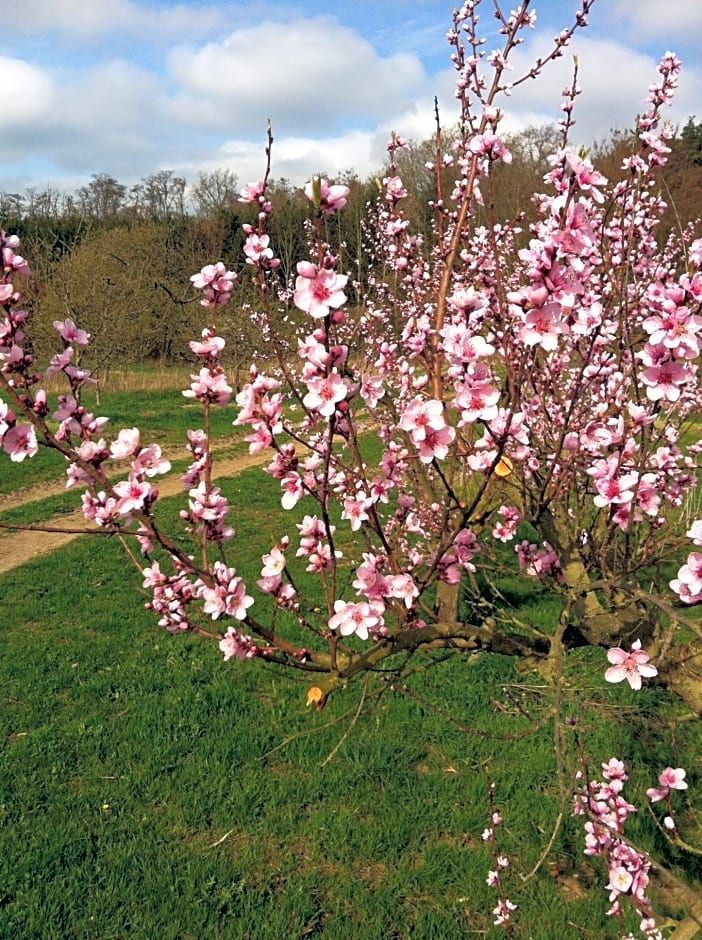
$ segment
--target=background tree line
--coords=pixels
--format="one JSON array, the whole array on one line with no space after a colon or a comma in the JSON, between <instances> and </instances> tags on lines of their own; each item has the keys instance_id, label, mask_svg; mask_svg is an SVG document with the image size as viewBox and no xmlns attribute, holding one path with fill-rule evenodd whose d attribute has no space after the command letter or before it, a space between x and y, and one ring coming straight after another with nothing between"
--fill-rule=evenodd
<instances>
[{"instance_id":1,"label":"background tree line","mask_svg":"<svg viewBox=\"0 0 702 940\"><path fill-rule=\"evenodd\" d=\"M257 300L242 252L245 223L256 225L256 206L239 203L240 180L228 168L200 173L192 185L171 170L160 170L130 187L101 172L73 193L30 188L21 193L0 192L0 227L18 234L36 276L31 283L29 301L35 322L36 352L42 356L54 350L53 320L69 317L94 336L88 366L104 375L108 367L153 361L175 363L193 360L187 343L201 329L202 313L188 281L191 274L212 261L223 259L238 275L235 297L220 328L227 341L230 371L239 379L254 356L265 356L265 331L257 312ZM543 178L550 168L548 158L559 148L559 132L555 126L539 126L509 136L507 143L514 159L508 172L495 172L495 184L474 224L483 224L491 211L500 220L531 216L530 194L544 189ZM673 225L682 230L692 220L702 216L702 124L691 117L670 143L672 152L660 175L661 196L674 208L661 226L661 239ZM269 189L274 210L268 226L280 267L281 290L294 278L296 262L307 255L305 223L312 213L303 191L281 178ZM350 170L339 180L351 188L347 208L331 220L330 242L343 245L345 266L359 282L359 296L364 292L367 252L361 222L367 202L378 198L379 189L375 175L363 180ZM433 211L427 204L436 198L436 181L426 164L436 162L436 141L428 138L400 152L398 170L408 191L408 213L414 227L432 244ZM611 180L621 176L622 159L632 150L632 132L617 130L593 147L593 161ZM450 194L457 171L450 167L441 172L444 199ZM443 152L450 152L451 132L442 139Z\"/></svg>"}]
</instances>

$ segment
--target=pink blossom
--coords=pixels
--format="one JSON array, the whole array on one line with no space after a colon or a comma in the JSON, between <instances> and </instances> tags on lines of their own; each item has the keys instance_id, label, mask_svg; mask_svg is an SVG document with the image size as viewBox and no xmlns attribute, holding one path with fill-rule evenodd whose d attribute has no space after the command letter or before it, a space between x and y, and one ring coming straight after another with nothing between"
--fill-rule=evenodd
<instances>
[{"instance_id":1,"label":"pink blossom","mask_svg":"<svg viewBox=\"0 0 702 940\"><path fill-rule=\"evenodd\" d=\"M35 431L32 425L25 423L20 423L6 431L2 438L2 446L4 451L8 454L13 462L21 462L27 457L34 457L38 451L38 445Z\"/></svg>"},{"instance_id":2,"label":"pink blossom","mask_svg":"<svg viewBox=\"0 0 702 940\"><path fill-rule=\"evenodd\" d=\"M286 565L286 559L285 555L277 545L269 553L262 556L263 567L261 573L264 578L277 576L282 573Z\"/></svg>"},{"instance_id":3,"label":"pink blossom","mask_svg":"<svg viewBox=\"0 0 702 940\"><path fill-rule=\"evenodd\" d=\"M370 508L371 502L363 491L358 491L355 496L345 499L341 518L349 520L352 531L357 531L361 528L362 522L369 519L367 509Z\"/></svg>"},{"instance_id":4,"label":"pink blossom","mask_svg":"<svg viewBox=\"0 0 702 940\"><path fill-rule=\"evenodd\" d=\"M545 306L531 310L525 317L524 323L519 332L519 339L528 346L539 345L545 350L552 351L557 348L559 336L569 334L569 327L567 323L561 316L561 306L557 303L550 303Z\"/></svg>"},{"instance_id":5,"label":"pink blossom","mask_svg":"<svg viewBox=\"0 0 702 940\"><path fill-rule=\"evenodd\" d=\"M281 480L281 488L283 491L281 502L282 507L287 510L292 509L302 497L304 493L303 483L301 477L295 472L285 473Z\"/></svg>"},{"instance_id":6,"label":"pink blossom","mask_svg":"<svg viewBox=\"0 0 702 940\"><path fill-rule=\"evenodd\" d=\"M117 510L124 516L129 516L131 512L142 510L147 500L151 499L155 492L150 484L131 474L128 480L119 482L114 486L114 490L118 497Z\"/></svg>"},{"instance_id":7,"label":"pink blossom","mask_svg":"<svg viewBox=\"0 0 702 940\"><path fill-rule=\"evenodd\" d=\"M215 561L213 568L215 583L211 588L204 585L200 587L199 594L204 599L203 611L215 619L224 614L243 621L246 617L246 610L254 603L254 599L247 595L243 580L236 575L236 570L227 566L223 562Z\"/></svg>"},{"instance_id":8,"label":"pink blossom","mask_svg":"<svg viewBox=\"0 0 702 940\"><path fill-rule=\"evenodd\" d=\"M348 278L344 275L337 275L332 270L323 269L318 271L314 266L303 261L297 264L298 276L296 280L294 295L294 302L297 307L317 319L327 316L331 310L340 308L346 301L346 295L343 290L346 285Z\"/></svg>"},{"instance_id":9,"label":"pink blossom","mask_svg":"<svg viewBox=\"0 0 702 940\"><path fill-rule=\"evenodd\" d=\"M247 262L251 264L265 263L267 261L273 259L273 250L269 247L270 237L268 234L259 235L255 233L250 233L247 238L243 250L247 257Z\"/></svg>"},{"instance_id":10,"label":"pink blossom","mask_svg":"<svg viewBox=\"0 0 702 940\"><path fill-rule=\"evenodd\" d=\"M198 375L191 374L192 382L190 388L182 392L184 397L190 398L224 407L228 404L233 390L229 385L225 374L220 370L214 370L206 367L201 369Z\"/></svg>"},{"instance_id":11,"label":"pink blossom","mask_svg":"<svg viewBox=\"0 0 702 940\"><path fill-rule=\"evenodd\" d=\"M68 318L64 321L59 320L53 321L53 326L59 333L64 341L68 344L73 344L82 346L86 346L89 342L90 334L84 330L77 328L72 319Z\"/></svg>"},{"instance_id":12,"label":"pink blossom","mask_svg":"<svg viewBox=\"0 0 702 940\"><path fill-rule=\"evenodd\" d=\"M419 591L410 574L406 573L391 575L386 578L386 596L402 599L408 609L412 606L414 599L419 596Z\"/></svg>"},{"instance_id":13,"label":"pink blossom","mask_svg":"<svg viewBox=\"0 0 702 940\"><path fill-rule=\"evenodd\" d=\"M216 359L225 347L225 340L221 337L214 335L209 328L205 328L202 332L202 341L190 341L189 346L196 355L202 357Z\"/></svg>"},{"instance_id":14,"label":"pink blossom","mask_svg":"<svg viewBox=\"0 0 702 940\"><path fill-rule=\"evenodd\" d=\"M682 768L675 768L667 767L659 776L658 780L661 788L648 788L647 795L652 802L656 802L667 798L671 789L678 790L684 790L689 787L685 779L686 775L686 771Z\"/></svg>"},{"instance_id":15,"label":"pink blossom","mask_svg":"<svg viewBox=\"0 0 702 940\"><path fill-rule=\"evenodd\" d=\"M264 194L265 190L265 185L263 179L255 182L250 182L244 185L244 186L240 193L239 201L245 203L250 203L259 201Z\"/></svg>"},{"instance_id":16,"label":"pink blossom","mask_svg":"<svg viewBox=\"0 0 702 940\"><path fill-rule=\"evenodd\" d=\"M204 295L201 304L206 307L214 307L228 303L236 276L233 271L228 271L222 261L215 264L204 266L200 272L191 276L190 280L195 288L202 290Z\"/></svg>"},{"instance_id":17,"label":"pink blossom","mask_svg":"<svg viewBox=\"0 0 702 940\"><path fill-rule=\"evenodd\" d=\"M382 618L375 607L366 602L346 602L338 599L334 604L335 613L329 620L329 629L333 631L338 630L342 636L349 636L355 633L361 640L367 640L370 632L376 631L382 624Z\"/></svg>"},{"instance_id":18,"label":"pink blossom","mask_svg":"<svg viewBox=\"0 0 702 940\"><path fill-rule=\"evenodd\" d=\"M691 380L692 376L683 366L671 360L658 365L652 365L642 371L641 380L647 387L647 397L654 402L663 399L669 402L676 402L680 398L681 387Z\"/></svg>"},{"instance_id":19,"label":"pink blossom","mask_svg":"<svg viewBox=\"0 0 702 940\"><path fill-rule=\"evenodd\" d=\"M572 171L580 189L590 194L595 201L600 203L604 201L604 197L599 188L607 184L607 179L602 174L595 170L589 160L585 160L581 158L573 152L569 152L566 156L567 163Z\"/></svg>"},{"instance_id":20,"label":"pink blossom","mask_svg":"<svg viewBox=\"0 0 702 940\"><path fill-rule=\"evenodd\" d=\"M317 177L307 183L304 190L306 196L316 207L326 214L331 214L342 209L346 204L350 189L344 185L329 185L326 179Z\"/></svg>"},{"instance_id":21,"label":"pink blossom","mask_svg":"<svg viewBox=\"0 0 702 940\"><path fill-rule=\"evenodd\" d=\"M110 446L110 452L113 459L117 460L121 460L133 455L139 447L139 443L140 433L137 427L129 429L121 429L117 438Z\"/></svg>"},{"instance_id":22,"label":"pink blossom","mask_svg":"<svg viewBox=\"0 0 702 940\"><path fill-rule=\"evenodd\" d=\"M257 647L250 636L239 632L233 627L229 627L227 631L219 643L219 648L224 654L224 660L225 662L234 657L240 660L250 659L258 655L259 651Z\"/></svg>"},{"instance_id":23,"label":"pink blossom","mask_svg":"<svg viewBox=\"0 0 702 940\"><path fill-rule=\"evenodd\" d=\"M348 391L346 384L336 372L332 372L327 377L310 379L307 384L309 390L303 399L303 405L312 411L316 411L325 417L330 417L334 414L337 404L346 398Z\"/></svg>"},{"instance_id":24,"label":"pink blossom","mask_svg":"<svg viewBox=\"0 0 702 940\"><path fill-rule=\"evenodd\" d=\"M162 457L161 447L157 444L152 444L147 447L140 450L132 463L132 468L135 473L141 473L148 477L167 473L171 468L171 463Z\"/></svg>"},{"instance_id":25,"label":"pink blossom","mask_svg":"<svg viewBox=\"0 0 702 940\"><path fill-rule=\"evenodd\" d=\"M613 648L608 651L607 656L608 661L613 665L605 671L605 681L616 683L626 680L633 690L639 690L642 685L642 677L648 678L656 676L658 672L657 668L649 663L650 657L641 647L641 642L637 640L632 643L631 650L627 652L620 648Z\"/></svg>"}]
</instances>

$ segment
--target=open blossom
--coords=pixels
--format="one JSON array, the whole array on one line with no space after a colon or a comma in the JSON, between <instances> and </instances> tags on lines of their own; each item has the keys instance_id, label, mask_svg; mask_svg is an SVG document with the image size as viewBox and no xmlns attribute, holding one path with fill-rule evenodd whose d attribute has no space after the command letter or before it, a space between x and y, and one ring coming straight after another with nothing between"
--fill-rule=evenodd
<instances>
[{"instance_id":1,"label":"open blossom","mask_svg":"<svg viewBox=\"0 0 702 940\"><path fill-rule=\"evenodd\" d=\"M83 346L87 345L90 338L90 334L84 330L78 328L72 319L68 318L64 321L57 320L53 322L53 326L59 333L64 341L69 345L73 344Z\"/></svg>"},{"instance_id":2,"label":"open blossom","mask_svg":"<svg viewBox=\"0 0 702 940\"><path fill-rule=\"evenodd\" d=\"M247 263L253 264L264 263L273 259L273 250L269 247L270 237L268 234L259 235L253 232L248 235L243 248L244 252L247 257Z\"/></svg>"},{"instance_id":3,"label":"open blossom","mask_svg":"<svg viewBox=\"0 0 702 940\"><path fill-rule=\"evenodd\" d=\"M333 372L326 377L310 379L307 384L309 390L303 399L303 405L312 411L316 411L325 417L330 417L334 414L337 404L346 398L348 390L344 381L337 373Z\"/></svg>"},{"instance_id":4,"label":"open blossom","mask_svg":"<svg viewBox=\"0 0 702 940\"><path fill-rule=\"evenodd\" d=\"M117 438L110 446L110 452L113 459L120 460L132 455L139 449L140 433L137 427L129 429L121 429Z\"/></svg>"},{"instance_id":5,"label":"open blossom","mask_svg":"<svg viewBox=\"0 0 702 940\"><path fill-rule=\"evenodd\" d=\"M346 602L342 600L337 600L334 605L335 612L329 620L329 629L333 631L338 630L342 636L349 636L355 633L360 639L367 640L370 631L375 631L382 625L383 619L376 606L366 602Z\"/></svg>"},{"instance_id":6,"label":"open blossom","mask_svg":"<svg viewBox=\"0 0 702 940\"><path fill-rule=\"evenodd\" d=\"M325 269L319 270L309 262L299 262L297 266L298 276L296 280L294 295L294 302L297 307L315 318L319 319L328 315L332 309L339 309L346 301L346 295L344 291L348 278L344 275L339 275L330 270Z\"/></svg>"},{"instance_id":7,"label":"open blossom","mask_svg":"<svg viewBox=\"0 0 702 940\"><path fill-rule=\"evenodd\" d=\"M38 445L35 432L32 425L26 423L16 424L16 425L5 432L2 438L2 446L5 451L13 462L21 462L27 457L32 457L36 455L38 451Z\"/></svg>"},{"instance_id":8,"label":"open blossom","mask_svg":"<svg viewBox=\"0 0 702 940\"><path fill-rule=\"evenodd\" d=\"M627 680L633 690L639 690L642 685L642 677L648 678L656 676L658 672L657 668L649 663L650 657L641 647L641 642L637 640L632 643L631 650L627 652L621 648L610 649L607 654L607 659L613 665L605 672L605 679L609 682L616 683Z\"/></svg>"},{"instance_id":9,"label":"open blossom","mask_svg":"<svg viewBox=\"0 0 702 940\"><path fill-rule=\"evenodd\" d=\"M689 787L685 779L686 775L685 769L667 767L659 776L659 788L650 788L646 791L649 798L652 802L656 802L668 798L671 789L678 790L684 790Z\"/></svg>"},{"instance_id":10,"label":"open blossom","mask_svg":"<svg viewBox=\"0 0 702 940\"><path fill-rule=\"evenodd\" d=\"M702 553L693 552L688 555L686 563L679 569L677 578L670 582L671 589L678 594L682 602L691 605L702 601Z\"/></svg>"},{"instance_id":11,"label":"open blossom","mask_svg":"<svg viewBox=\"0 0 702 940\"><path fill-rule=\"evenodd\" d=\"M225 344L225 340L221 337L214 335L208 327L202 330L202 341L190 341L189 345L191 349L197 356L216 359L224 348Z\"/></svg>"}]
</instances>

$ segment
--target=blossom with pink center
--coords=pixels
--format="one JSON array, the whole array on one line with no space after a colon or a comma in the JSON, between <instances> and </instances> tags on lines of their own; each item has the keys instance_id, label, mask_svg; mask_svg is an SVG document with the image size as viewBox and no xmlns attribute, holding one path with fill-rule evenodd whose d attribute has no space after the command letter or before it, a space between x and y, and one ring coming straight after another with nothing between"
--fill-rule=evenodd
<instances>
[{"instance_id":1,"label":"blossom with pink center","mask_svg":"<svg viewBox=\"0 0 702 940\"><path fill-rule=\"evenodd\" d=\"M475 422L479 420L490 421L498 416L498 403L500 396L499 390L487 382L474 382L469 380L464 383L456 383L456 395L454 401L455 407L461 410L461 420L463 424Z\"/></svg>"},{"instance_id":2,"label":"blossom with pink center","mask_svg":"<svg viewBox=\"0 0 702 940\"><path fill-rule=\"evenodd\" d=\"M213 568L215 582L212 587L202 585L199 590L200 596L204 598L203 611L215 619L224 614L239 620L243 620L247 617L246 610L254 603L254 599L246 594L245 586L243 580L236 575L236 570L227 566L223 562L215 561Z\"/></svg>"},{"instance_id":3,"label":"blossom with pink center","mask_svg":"<svg viewBox=\"0 0 702 940\"><path fill-rule=\"evenodd\" d=\"M438 400L415 398L407 407L403 413L399 423L400 428L409 433L411 439L420 452L420 460L425 463L430 463L436 455L440 459L446 456L450 443L455 439L455 430L447 424L444 409L443 403Z\"/></svg>"},{"instance_id":4,"label":"blossom with pink center","mask_svg":"<svg viewBox=\"0 0 702 940\"><path fill-rule=\"evenodd\" d=\"M678 594L682 602L691 605L702 601L702 553L693 552L688 555L686 563L679 569L678 577L670 582L671 589Z\"/></svg>"},{"instance_id":5,"label":"blossom with pink center","mask_svg":"<svg viewBox=\"0 0 702 940\"><path fill-rule=\"evenodd\" d=\"M667 798L671 789L678 790L684 790L689 787L685 779L686 775L685 769L667 767L658 777L660 788L649 788L646 792L652 803Z\"/></svg>"},{"instance_id":6,"label":"blossom with pink center","mask_svg":"<svg viewBox=\"0 0 702 940\"><path fill-rule=\"evenodd\" d=\"M335 613L330 617L328 626L330 630L339 632L343 636L357 635L361 640L367 640L370 632L376 631L382 626L383 618L374 605L366 602L346 602L338 599L334 604Z\"/></svg>"},{"instance_id":7,"label":"blossom with pink center","mask_svg":"<svg viewBox=\"0 0 702 940\"><path fill-rule=\"evenodd\" d=\"M310 379L307 383L308 391L302 400L305 407L320 414L325 417L330 417L334 414L337 404L346 398L348 391L345 381L335 372L331 372L328 376Z\"/></svg>"},{"instance_id":8,"label":"blossom with pink center","mask_svg":"<svg viewBox=\"0 0 702 940\"><path fill-rule=\"evenodd\" d=\"M455 366L463 366L471 364L483 357L487 357L495 353L495 347L489 343L481 336L472 334L467 325L461 322L445 326L440 332L443 339L443 349L451 364Z\"/></svg>"},{"instance_id":9,"label":"blossom with pink center","mask_svg":"<svg viewBox=\"0 0 702 940\"><path fill-rule=\"evenodd\" d=\"M269 247L270 237L268 234L259 235L252 231L248 236L244 245L243 250L247 258L247 263L252 264L264 263L269 260L273 259L273 250Z\"/></svg>"},{"instance_id":10,"label":"blossom with pink center","mask_svg":"<svg viewBox=\"0 0 702 940\"><path fill-rule=\"evenodd\" d=\"M356 578L353 582L353 586L359 595L364 595L371 600L378 601L387 594L387 585L385 577L381 574L382 558L370 553L363 553L364 562L357 568Z\"/></svg>"},{"instance_id":11,"label":"blossom with pink center","mask_svg":"<svg viewBox=\"0 0 702 940\"><path fill-rule=\"evenodd\" d=\"M331 310L340 308L348 300L344 291L348 278L346 275L339 275L330 270L325 269L319 270L308 262L300 262L297 266L298 276L296 280L293 300L296 306L313 317L319 319L329 315Z\"/></svg>"},{"instance_id":12,"label":"blossom with pink center","mask_svg":"<svg viewBox=\"0 0 702 940\"><path fill-rule=\"evenodd\" d=\"M72 319L68 318L64 321L57 320L53 322L53 326L59 333L66 344L73 344L83 346L87 345L91 335L86 331L78 328Z\"/></svg>"},{"instance_id":13,"label":"blossom with pink center","mask_svg":"<svg viewBox=\"0 0 702 940\"><path fill-rule=\"evenodd\" d=\"M68 346L62 352L55 355L51 358L50 363L44 373L46 377L52 375L64 370L70 363L73 357L74 351L72 347Z\"/></svg>"},{"instance_id":14,"label":"blossom with pink center","mask_svg":"<svg viewBox=\"0 0 702 940\"><path fill-rule=\"evenodd\" d=\"M669 402L676 402L680 397L682 387L694 377L681 365L677 362L670 360L659 365L652 365L641 372L641 380L647 387L646 392L649 399L653 401L664 399Z\"/></svg>"},{"instance_id":15,"label":"blossom with pink center","mask_svg":"<svg viewBox=\"0 0 702 940\"><path fill-rule=\"evenodd\" d=\"M118 497L117 509L121 515L128 516L134 511L138 511L143 509L147 500L151 498L155 492L150 484L131 473L128 480L118 482L113 488Z\"/></svg>"},{"instance_id":16,"label":"blossom with pink center","mask_svg":"<svg viewBox=\"0 0 702 940\"><path fill-rule=\"evenodd\" d=\"M637 471L622 472L620 454L616 451L606 459L595 460L591 467L587 468L586 472L593 477L597 494L593 500L596 506L602 508L613 504L617 506L621 504L631 502L639 477Z\"/></svg>"},{"instance_id":17,"label":"blossom with pink center","mask_svg":"<svg viewBox=\"0 0 702 940\"><path fill-rule=\"evenodd\" d=\"M519 331L519 339L527 346L540 345L545 351L554 351L557 347L560 335L566 335L570 332L568 324L561 316L561 306L557 303L550 303L544 306L531 310L526 316L523 324Z\"/></svg>"},{"instance_id":18,"label":"blossom with pink center","mask_svg":"<svg viewBox=\"0 0 702 940\"><path fill-rule=\"evenodd\" d=\"M21 462L27 457L32 457L36 455L38 451L38 445L35 431L33 425L26 423L16 424L4 433L2 440L2 445L3 449L10 457L13 462Z\"/></svg>"},{"instance_id":19,"label":"blossom with pink center","mask_svg":"<svg viewBox=\"0 0 702 940\"><path fill-rule=\"evenodd\" d=\"M627 652L621 648L610 649L607 654L607 659L613 665L604 672L606 681L616 683L626 680L633 690L639 690L642 686L642 677L648 678L656 676L658 672L657 668L649 663L650 657L641 647L641 642L637 640L632 643L631 650Z\"/></svg>"},{"instance_id":20,"label":"blossom with pink center","mask_svg":"<svg viewBox=\"0 0 702 940\"><path fill-rule=\"evenodd\" d=\"M281 480L281 488L283 492L281 500L281 504L284 509L289 510L294 507L304 494L303 482L298 473L295 472L285 473Z\"/></svg>"},{"instance_id":21,"label":"blossom with pink center","mask_svg":"<svg viewBox=\"0 0 702 940\"><path fill-rule=\"evenodd\" d=\"M140 450L132 463L132 468L135 473L143 474L148 477L167 473L171 468L171 463L162 457L161 447L157 444L152 444L147 447Z\"/></svg>"},{"instance_id":22,"label":"blossom with pink center","mask_svg":"<svg viewBox=\"0 0 702 940\"><path fill-rule=\"evenodd\" d=\"M375 408L378 402L385 394L385 390L381 376L373 376L366 373L362 373L361 380L360 394L363 399L369 408Z\"/></svg>"},{"instance_id":23,"label":"blossom with pink center","mask_svg":"<svg viewBox=\"0 0 702 940\"><path fill-rule=\"evenodd\" d=\"M262 577L267 578L281 575L286 565L286 558L284 553L280 548L276 546L269 553L262 556L263 567L261 571Z\"/></svg>"},{"instance_id":24,"label":"blossom with pink center","mask_svg":"<svg viewBox=\"0 0 702 940\"><path fill-rule=\"evenodd\" d=\"M566 156L566 161L572 172L580 189L589 193L594 200L599 203L604 202L604 197L598 188L607 184L607 178L594 169L590 161L581 159L575 152L569 152Z\"/></svg>"},{"instance_id":25,"label":"blossom with pink center","mask_svg":"<svg viewBox=\"0 0 702 940\"><path fill-rule=\"evenodd\" d=\"M454 428L446 424L443 428L436 430L430 427L425 428L423 438L418 445L418 450L419 460L423 463L429 464L435 459L442 460L446 458L448 454L449 448L455 439L456 433Z\"/></svg>"},{"instance_id":26,"label":"blossom with pink center","mask_svg":"<svg viewBox=\"0 0 702 940\"><path fill-rule=\"evenodd\" d=\"M515 536L518 524L521 522L521 513L514 507L501 506L498 511L498 515L502 518L501 522L496 523L492 531L492 536L496 539L504 543L511 541Z\"/></svg>"},{"instance_id":27,"label":"blossom with pink center","mask_svg":"<svg viewBox=\"0 0 702 940\"><path fill-rule=\"evenodd\" d=\"M304 191L306 196L316 207L326 214L331 214L342 209L345 205L350 192L349 187L340 184L329 185L325 178L315 177L306 184Z\"/></svg>"},{"instance_id":28,"label":"blossom with pink center","mask_svg":"<svg viewBox=\"0 0 702 940\"><path fill-rule=\"evenodd\" d=\"M265 185L263 180L246 183L240 193L239 202L246 203L258 202L265 192Z\"/></svg>"}]
</instances>

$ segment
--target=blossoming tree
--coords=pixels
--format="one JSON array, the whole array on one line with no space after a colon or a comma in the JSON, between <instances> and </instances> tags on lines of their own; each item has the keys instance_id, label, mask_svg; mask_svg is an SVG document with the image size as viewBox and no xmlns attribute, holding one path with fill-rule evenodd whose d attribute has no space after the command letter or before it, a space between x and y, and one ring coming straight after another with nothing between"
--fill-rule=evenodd
<instances>
[{"instance_id":1,"label":"blossoming tree","mask_svg":"<svg viewBox=\"0 0 702 940\"><path fill-rule=\"evenodd\" d=\"M56 321L61 350L41 369L30 354L31 318L21 305L20 279L29 273L15 237L2 234L4 326L0 329L0 440L11 461L35 457L41 444L65 455L69 487L80 487L88 530L118 533L128 542L160 626L173 633L192 630L218 642L225 659L257 659L309 673L309 700L321 708L330 694L363 673L400 676L409 654L420 648L497 652L531 659L552 672L566 648L583 643L610 649L607 679L637 686L656 674L701 711L702 687L695 670L701 630L684 609L702 600L702 553L693 550L679 567L685 544L702 545L702 520L691 518L686 502L697 486L700 335L702 331L702 240L686 229L658 244L655 229L666 207L655 182L674 130L663 120L681 69L674 53L664 54L620 181L610 184L569 141L578 89L577 76L564 92L561 139L531 224L496 219L492 200L496 168L507 173L511 157L500 135L503 98L564 53L575 30L585 26L593 0L583 0L573 23L555 38L551 53L521 74L510 74L512 55L536 20L526 0L507 16L494 4L504 45L488 54L480 37L479 0L468 0L455 12L448 36L457 77L458 129L446 151L437 125L435 158L426 168L436 181L433 236L429 242L412 232L402 208L406 192L395 161L406 142L393 134L377 202L368 208L364 234L372 274L362 286L343 267L343 251L328 237L327 219L343 210L348 190L316 177L305 188L311 207L308 257L299 259L295 284L281 284L274 246L266 229L272 209L267 197L271 152L264 178L244 187L240 199L258 206L258 225L246 227L245 272L256 282L273 361L251 367L249 381L237 397L232 423L246 429L250 452L269 455L265 472L276 481L291 525L262 557L260 580L246 585L235 568L237 545L232 509L214 481L209 419L212 409L233 407L217 323L225 315L236 275L220 261L192 276L208 320L191 349L199 364L184 395L202 405L203 425L187 433L192 462L181 480L186 497L181 517L192 539L190 550L164 531L154 515L158 476L170 470L157 445L142 442L138 428L113 429L83 406L81 395L91 376L74 364L76 349L90 341L79 323ZM507 609L482 587L505 572L548 589L561 607L558 628L551 632ZM298 312L299 344L294 351L276 334L276 319L293 308ZM67 389L54 400L43 387L46 376L63 375ZM691 637L682 671L676 630L684 622ZM677 769L667 775L665 795L683 780ZM321 607L304 585L313 581L324 597Z\"/></svg>"}]
</instances>

